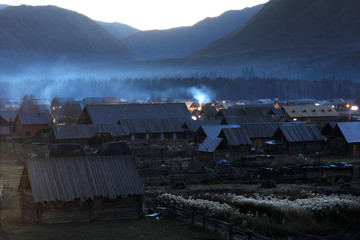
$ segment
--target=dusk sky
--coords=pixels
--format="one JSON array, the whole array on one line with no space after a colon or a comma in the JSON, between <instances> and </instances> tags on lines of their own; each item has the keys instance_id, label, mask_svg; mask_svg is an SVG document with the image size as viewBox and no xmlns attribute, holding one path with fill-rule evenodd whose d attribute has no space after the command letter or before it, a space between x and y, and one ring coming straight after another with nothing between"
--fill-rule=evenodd
<instances>
[{"instance_id":1,"label":"dusk sky","mask_svg":"<svg viewBox=\"0 0 360 240\"><path fill-rule=\"evenodd\" d=\"M237 10L267 2L269 0L111 0L93 1L57 0L1 0L0 4L6 4L15 6L23 4L30 5L54 5L79 12L93 19L108 22L117 22L127 24L140 30L165 29L182 26L190 26L207 17L214 17L219 15L228 10Z\"/></svg>"}]
</instances>

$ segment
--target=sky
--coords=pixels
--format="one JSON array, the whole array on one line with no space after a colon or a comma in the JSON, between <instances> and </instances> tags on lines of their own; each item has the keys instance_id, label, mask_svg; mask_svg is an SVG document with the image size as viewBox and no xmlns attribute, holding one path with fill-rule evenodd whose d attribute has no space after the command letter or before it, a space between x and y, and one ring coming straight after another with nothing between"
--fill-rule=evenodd
<instances>
[{"instance_id":1,"label":"sky","mask_svg":"<svg viewBox=\"0 0 360 240\"><path fill-rule=\"evenodd\" d=\"M207 17L215 17L220 15L224 12L230 10L238 10L267 2L269 0L109 0L93 1L65 0L0 0L0 4L6 4L14 6L23 4L30 5L53 5L75 11L85 15L92 19L107 22L117 22L129 25L140 30L162 29L166 29L183 26L190 26Z\"/></svg>"}]
</instances>

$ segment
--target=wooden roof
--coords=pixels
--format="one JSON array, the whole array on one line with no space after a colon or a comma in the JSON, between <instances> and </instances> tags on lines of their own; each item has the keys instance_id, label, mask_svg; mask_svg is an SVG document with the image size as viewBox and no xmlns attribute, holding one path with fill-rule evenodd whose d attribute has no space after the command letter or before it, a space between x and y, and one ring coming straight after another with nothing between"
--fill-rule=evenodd
<instances>
[{"instance_id":1,"label":"wooden roof","mask_svg":"<svg viewBox=\"0 0 360 240\"><path fill-rule=\"evenodd\" d=\"M112 135L116 137L123 136L127 136L130 134L128 129L123 126L119 125L101 125L85 124L83 125L53 125L53 131L54 135L57 140L82 139L88 139L94 136L96 133L101 132L108 132L112 134Z\"/></svg>"},{"instance_id":2,"label":"wooden roof","mask_svg":"<svg viewBox=\"0 0 360 240\"><path fill-rule=\"evenodd\" d=\"M86 105L82 115L87 114L90 118L93 124L117 124L119 120L130 119L163 119L167 118L190 119L191 117L187 107L186 107L185 103L161 103L159 104L104 104ZM84 117L81 115L80 119Z\"/></svg>"},{"instance_id":3,"label":"wooden roof","mask_svg":"<svg viewBox=\"0 0 360 240\"><path fill-rule=\"evenodd\" d=\"M145 133L167 133L184 132L184 128L182 127L183 123L183 120L178 118L166 118L164 119L129 119L119 120L118 125L128 129L129 133L133 134L136 133L144 134Z\"/></svg>"},{"instance_id":4,"label":"wooden roof","mask_svg":"<svg viewBox=\"0 0 360 240\"><path fill-rule=\"evenodd\" d=\"M286 139L289 142L313 142L324 141L324 139L317 127L314 125L289 125L285 126L280 126L276 131L273 136L278 136L282 134Z\"/></svg>"},{"instance_id":5,"label":"wooden roof","mask_svg":"<svg viewBox=\"0 0 360 240\"><path fill-rule=\"evenodd\" d=\"M339 122L338 124L337 122L337 127L341 132L345 139L347 143L359 143L360 141L360 122Z\"/></svg>"},{"instance_id":6,"label":"wooden roof","mask_svg":"<svg viewBox=\"0 0 360 240\"><path fill-rule=\"evenodd\" d=\"M312 105L300 105L296 106L283 106L283 108L286 114L291 118L321 117L337 117L341 116L337 113L337 111L329 105L318 105L320 106Z\"/></svg>"},{"instance_id":7,"label":"wooden roof","mask_svg":"<svg viewBox=\"0 0 360 240\"><path fill-rule=\"evenodd\" d=\"M83 201L97 197L101 197L113 199L119 197L125 197L129 195L140 195L144 194L144 189L137 171L131 156L96 156L94 157L84 156L82 157L47 159L30 159L26 161L26 172L24 169L23 174L27 172L35 202L72 201L77 198ZM24 182L26 178L22 177L19 186L21 192L21 186L27 186Z\"/></svg>"},{"instance_id":8,"label":"wooden roof","mask_svg":"<svg viewBox=\"0 0 360 240\"><path fill-rule=\"evenodd\" d=\"M252 145L252 143L247 133L244 129L240 128L226 128L222 129L220 134L218 135L222 138L226 139L226 142L231 146L235 146Z\"/></svg>"}]
</instances>

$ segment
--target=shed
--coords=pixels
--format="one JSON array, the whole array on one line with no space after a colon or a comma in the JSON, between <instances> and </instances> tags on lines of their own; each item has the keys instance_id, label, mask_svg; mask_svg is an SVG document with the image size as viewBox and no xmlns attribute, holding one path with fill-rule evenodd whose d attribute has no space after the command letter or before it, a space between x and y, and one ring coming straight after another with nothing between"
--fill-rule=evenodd
<instances>
[{"instance_id":1,"label":"shed","mask_svg":"<svg viewBox=\"0 0 360 240\"><path fill-rule=\"evenodd\" d=\"M24 219L38 223L53 223L79 221L104 220L130 218L138 218L143 215L142 206L142 196L144 193L144 189L131 156L101 156L93 157L83 156L83 157L48 159L31 159L27 160L21 178L18 190L21 197L21 211Z\"/></svg>"},{"instance_id":2,"label":"shed","mask_svg":"<svg viewBox=\"0 0 360 240\"><path fill-rule=\"evenodd\" d=\"M52 122L51 117L49 111L20 111L17 116L15 120L15 135L18 136L35 136L38 131L45 129L50 129L50 123Z\"/></svg>"},{"instance_id":3,"label":"shed","mask_svg":"<svg viewBox=\"0 0 360 240\"><path fill-rule=\"evenodd\" d=\"M294 153L305 153L318 152L322 151L324 139L317 127L314 125L286 125L278 127L274 134L274 138L278 144L279 150Z\"/></svg>"}]
</instances>

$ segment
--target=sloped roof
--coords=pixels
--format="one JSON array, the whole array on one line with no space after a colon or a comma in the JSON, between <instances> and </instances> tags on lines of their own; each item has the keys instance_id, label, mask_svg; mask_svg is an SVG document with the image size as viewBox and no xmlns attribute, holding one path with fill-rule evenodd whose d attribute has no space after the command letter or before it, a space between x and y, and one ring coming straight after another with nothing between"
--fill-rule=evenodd
<instances>
[{"instance_id":1,"label":"sloped roof","mask_svg":"<svg viewBox=\"0 0 360 240\"><path fill-rule=\"evenodd\" d=\"M279 131L281 131L283 135L289 143L290 142L310 142L323 141L324 139L317 127L314 125L288 125L286 126L280 126L274 135Z\"/></svg>"},{"instance_id":2,"label":"sloped roof","mask_svg":"<svg viewBox=\"0 0 360 240\"><path fill-rule=\"evenodd\" d=\"M86 105L85 109L88 113L90 117L93 124L117 124L118 120L131 119L161 119L168 118L189 119L191 118L190 114L185 104L186 103L160 103L158 104L104 104Z\"/></svg>"},{"instance_id":3,"label":"sloped roof","mask_svg":"<svg viewBox=\"0 0 360 240\"><path fill-rule=\"evenodd\" d=\"M274 134L277 129L280 125L279 123L247 123L243 124L240 124L241 128L245 130L250 138L271 138Z\"/></svg>"},{"instance_id":4,"label":"sloped roof","mask_svg":"<svg viewBox=\"0 0 360 240\"><path fill-rule=\"evenodd\" d=\"M19 111L17 116L22 124L25 125L29 125L50 124L51 120L51 116L49 111L35 111L23 112Z\"/></svg>"},{"instance_id":5,"label":"sloped roof","mask_svg":"<svg viewBox=\"0 0 360 240\"><path fill-rule=\"evenodd\" d=\"M297 106L283 106L283 108L285 112L288 116L292 118L311 117L338 117L340 116L337 112L332 106L328 105L318 105L320 106L312 105L299 105Z\"/></svg>"},{"instance_id":6,"label":"sloped roof","mask_svg":"<svg viewBox=\"0 0 360 240\"><path fill-rule=\"evenodd\" d=\"M221 120L200 120L202 121L196 120L192 120L192 119L190 120L185 120L183 124L183 126L187 128L190 132L195 132L199 129L201 125L220 125Z\"/></svg>"},{"instance_id":7,"label":"sloped roof","mask_svg":"<svg viewBox=\"0 0 360 240\"><path fill-rule=\"evenodd\" d=\"M203 152L211 152L211 153L215 151L222 141L224 139L220 138L217 138L209 137L204 140L204 141L199 147L197 150Z\"/></svg>"},{"instance_id":8,"label":"sloped roof","mask_svg":"<svg viewBox=\"0 0 360 240\"><path fill-rule=\"evenodd\" d=\"M219 111L219 115L223 116L224 117L230 117L249 116L264 116L274 107L272 106L234 106L227 109L223 109Z\"/></svg>"},{"instance_id":9,"label":"sloped roof","mask_svg":"<svg viewBox=\"0 0 360 240\"><path fill-rule=\"evenodd\" d=\"M184 130L182 126L183 124L183 120L181 119L176 118L174 119L128 119L120 120L118 124L124 126L127 130L128 128L129 133L165 133L184 132Z\"/></svg>"},{"instance_id":10,"label":"sloped roof","mask_svg":"<svg viewBox=\"0 0 360 240\"><path fill-rule=\"evenodd\" d=\"M31 187L35 202L70 201L77 199L83 201L97 197L103 197L113 199L119 197L125 197L129 195L140 195L144 194L144 189L137 171L131 156L98 156L94 157L84 156L82 157L47 159L31 159L27 160L26 165ZM25 185L20 182L20 186Z\"/></svg>"},{"instance_id":11,"label":"sloped roof","mask_svg":"<svg viewBox=\"0 0 360 240\"><path fill-rule=\"evenodd\" d=\"M207 137L211 137L214 138L218 137L220 133L223 128L238 128L241 126L237 125L201 125L199 130L197 131L203 131Z\"/></svg>"},{"instance_id":12,"label":"sloped roof","mask_svg":"<svg viewBox=\"0 0 360 240\"><path fill-rule=\"evenodd\" d=\"M344 137L348 144L349 143L359 143L360 141L360 122L338 122L337 125Z\"/></svg>"},{"instance_id":13,"label":"sloped roof","mask_svg":"<svg viewBox=\"0 0 360 240\"><path fill-rule=\"evenodd\" d=\"M270 116L257 116L251 115L253 116L246 116L228 117L224 117L222 121L223 124L234 124L251 123L259 123L270 122L274 122L274 119Z\"/></svg>"},{"instance_id":14,"label":"sloped roof","mask_svg":"<svg viewBox=\"0 0 360 240\"><path fill-rule=\"evenodd\" d=\"M224 138L230 146L250 145L252 145L252 143L247 133L244 129L240 128L225 128L221 130L220 137Z\"/></svg>"},{"instance_id":15,"label":"sloped roof","mask_svg":"<svg viewBox=\"0 0 360 240\"><path fill-rule=\"evenodd\" d=\"M2 118L8 122L13 121L15 121L15 119L17 115L18 112L16 111L0 111L0 115Z\"/></svg>"},{"instance_id":16,"label":"sloped roof","mask_svg":"<svg viewBox=\"0 0 360 240\"><path fill-rule=\"evenodd\" d=\"M53 129L54 135L57 140L74 139L87 139L92 137L98 132L108 132L112 134L112 135L116 137L123 136L127 136L130 134L128 129L124 126L120 125L109 125L111 124L103 125L95 125L91 124L87 125L83 124L85 125L53 125Z\"/></svg>"}]
</instances>

